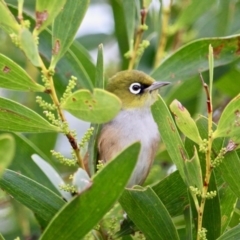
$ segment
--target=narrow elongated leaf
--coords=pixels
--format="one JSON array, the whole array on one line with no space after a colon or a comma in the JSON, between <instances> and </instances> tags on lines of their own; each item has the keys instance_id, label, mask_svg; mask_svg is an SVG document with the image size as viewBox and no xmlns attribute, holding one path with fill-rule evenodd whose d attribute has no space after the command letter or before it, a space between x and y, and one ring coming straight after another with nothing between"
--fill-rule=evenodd
<instances>
[{"instance_id":1,"label":"narrow elongated leaf","mask_svg":"<svg viewBox=\"0 0 240 240\"><path fill-rule=\"evenodd\" d=\"M155 192L162 202L172 217L182 215L186 206L189 204L187 191L187 187L183 181L179 173L179 171L175 171L157 184L153 186L152 187L153 191Z\"/></svg>"},{"instance_id":2,"label":"narrow elongated leaf","mask_svg":"<svg viewBox=\"0 0 240 240\"><path fill-rule=\"evenodd\" d=\"M219 195L217 194L218 195L211 199L207 199L206 202L204 210L203 219L203 227L207 229L207 239L216 239L220 236L221 230L221 215L220 204ZM215 175L216 174L212 173L208 190L208 192L213 191L217 191L217 188L215 180Z\"/></svg>"},{"instance_id":3,"label":"narrow elongated leaf","mask_svg":"<svg viewBox=\"0 0 240 240\"><path fill-rule=\"evenodd\" d=\"M36 41L33 36L31 32L26 28L22 28L20 31L20 41L21 47L24 52L29 60L31 61L33 65L38 67L41 66L40 60L38 52L38 48L36 42Z\"/></svg>"},{"instance_id":4,"label":"narrow elongated leaf","mask_svg":"<svg viewBox=\"0 0 240 240\"><path fill-rule=\"evenodd\" d=\"M124 18L125 20L123 8L122 1L115 0L111 0L109 1L112 7L114 20L115 26L115 33L118 43L121 54L120 55L122 58L122 65L121 69L126 69L128 64L128 59L125 58L124 55L129 49L127 33L126 24L123 24Z\"/></svg>"},{"instance_id":5,"label":"narrow elongated leaf","mask_svg":"<svg viewBox=\"0 0 240 240\"><path fill-rule=\"evenodd\" d=\"M219 137L231 137L231 138L235 143L240 144L240 94L239 94L226 106L219 120L217 128L213 135L214 138Z\"/></svg>"},{"instance_id":6,"label":"narrow elongated leaf","mask_svg":"<svg viewBox=\"0 0 240 240\"><path fill-rule=\"evenodd\" d=\"M185 163L185 169L188 182L189 186L197 187L200 191L202 191L203 185L203 180L201 167L198 155L198 153L195 146L194 147L194 155L190 160L186 160Z\"/></svg>"},{"instance_id":7,"label":"narrow elongated leaf","mask_svg":"<svg viewBox=\"0 0 240 240\"><path fill-rule=\"evenodd\" d=\"M77 84L78 86L91 90L93 89L93 84L95 77L95 67L91 60L91 58L89 54L83 46L78 42L74 42L70 47L70 48L65 55L56 66L56 73L54 77L56 85L56 89L62 94L65 90L66 84L68 79L73 75L78 78ZM44 58L49 63L50 63L52 52L51 44L49 44L52 39L52 33L47 27L46 31L41 32L41 40L39 43L39 52ZM28 14L24 13L24 18L29 19L32 26L35 23L32 17ZM17 9L12 6L10 8L13 13L17 16Z\"/></svg>"},{"instance_id":8,"label":"narrow elongated leaf","mask_svg":"<svg viewBox=\"0 0 240 240\"><path fill-rule=\"evenodd\" d=\"M218 190L220 200L221 208L221 233L225 232L229 224L234 213L235 207L238 199L237 197L230 188L228 184L226 184L222 177L220 172L219 172L217 168L215 171L216 181L218 186L219 192Z\"/></svg>"},{"instance_id":9,"label":"narrow elongated leaf","mask_svg":"<svg viewBox=\"0 0 240 240\"><path fill-rule=\"evenodd\" d=\"M135 13L136 9L135 5L135 1L124 0L122 1L123 7L123 9L126 25L127 34L129 46L130 46L131 42L134 38L135 22Z\"/></svg>"},{"instance_id":10,"label":"narrow elongated leaf","mask_svg":"<svg viewBox=\"0 0 240 240\"><path fill-rule=\"evenodd\" d=\"M53 23L53 36L52 43L53 53L51 63L51 67L53 67L54 68L59 59L62 57L72 43L76 33L85 14L87 8L89 4L90 0L68 0L64 6L63 10L60 13L56 18Z\"/></svg>"},{"instance_id":11,"label":"narrow elongated leaf","mask_svg":"<svg viewBox=\"0 0 240 240\"><path fill-rule=\"evenodd\" d=\"M185 222L186 226L186 230L185 233L186 231L185 239L188 240L192 240L193 238L193 220L192 222L193 217L192 210L190 206L190 204L186 206L183 213L184 215Z\"/></svg>"},{"instance_id":12,"label":"narrow elongated leaf","mask_svg":"<svg viewBox=\"0 0 240 240\"><path fill-rule=\"evenodd\" d=\"M90 56L86 52L86 50L82 47L80 43L74 42L70 47L62 59L58 63L56 67L56 74L55 78L57 78L56 84L59 82L58 90L62 88L62 92L66 89L62 87L66 85L66 81L72 76L70 75L76 76L78 80L77 82L78 86L91 90L93 89L93 82L95 78L95 67L90 60ZM47 43L51 42L52 32L48 29L41 34L41 40L39 46L39 51L47 60L49 63L51 60L51 50L52 52L51 46Z\"/></svg>"},{"instance_id":13,"label":"narrow elongated leaf","mask_svg":"<svg viewBox=\"0 0 240 240\"><path fill-rule=\"evenodd\" d=\"M86 72L89 77L90 82L88 83L81 83L82 86L85 85L93 83L95 78L95 74L96 68L89 53L78 41L74 41L69 50L71 55L75 55L78 60L78 62L81 62L82 66L82 68L84 68ZM71 63L72 65L73 63L74 57L70 58L70 57L68 58ZM81 80L82 81L80 78L79 81ZM63 66L63 63L62 64Z\"/></svg>"},{"instance_id":14,"label":"narrow elongated leaf","mask_svg":"<svg viewBox=\"0 0 240 240\"><path fill-rule=\"evenodd\" d=\"M194 24L197 18L204 14L211 6L214 2L215 1L212 1L207 4L201 1L200 3L198 0L193 0L190 2L188 2L188 4L186 8L181 11L179 16L176 22L177 27L180 28L185 27L185 26L190 24Z\"/></svg>"},{"instance_id":15,"label":"narrow elongated leaf","mask_svg":"<svg viewBox=\"0 0 240 240\"><path fill-rule=\"evenodd\" d=\"M7 169L0 180L0 185L3 190L7 192L17 200L29 208L43 220L47 223L49 222L59 209L63 206L65 202L58 196L48 189L36 182L16 172Z\"/></svg>"},{"instance_id":16,"label":"narrow elongated leaf","mask_svg":"<svg viewBox=\"0 0 240 240\"><path fill-rule=\"evenodd\" d=\"M137 190L125 190L120 198L120 202L122 206L128 215L129 217L144 234L147 239L156 239L163 240L170 239L174 240L175 239L179 239L177 231L167 210L161 201L150 187L145 188L147 189Z\"/></svg>"},{"instance_id":17,"label":"narrow elongated leaf","mask_svg":"<svg viewBox=\"0 0 240 240\"><path fill-rule=\"evenodd\" d=\"M227 231L222 235L218 238L216 239L219 240L239 240L240 232L240 224L238 224L238 225Z\"/></svg>"},{"instance_id":18,"label":"narrow elongated leaf","mask_svg":"<svg viewBox=\"0 0 240 240\"><path fill-rule=\"evenodd\" d=\"M91 186L67 204L65 206L54 218L42 236L40 240L60 239L58 240L73 239L81 239L100 221L103 216L110 208L114 202L118 199L127 183L135 166L140 148L140 143L135 143L118 155L115 159L111 161L93 178L93 182Z\"/></svg>"},{"instance_id":19,"label":"narrow elongated leaf","mask_svg":"<svg viewBox=\"0 0 240 240\"><path fill-rule=\"evenodd\" d=\"M170 80L173 82L189 79L190 77L198 75L200 70L202 72L208 70L209 67L207 59L209 43L213 48L213 54L215 58L214 63L215 67L225 65L236 60L240 55L240 51L238 43L240 35L234 35L222 38L209 38L197 40L190 43L182 47L163 61L163 63L151 74L153 78L158 79ZM181 61L178 60L181 59Z\"/></svg>"},{"instance_id":20,"label":"narrow elongated leaf","mask_svg":"<svg viewBox=\"0 0 240 240\"><path fill-rule=\"evenodd\" d=\"M189 159L188 155L184 148L184 146L181 139L175 124L169 111L166 105L161 97L159 96L158 100L152 105L152 112L154 119L158 126L159 131L161 135L161 137L172 160L177 167L181 176L186 183L187 181L184 170L184 161L188 159Z\"/></svg>"},{"instance_id":21,"label":"narrow elongated leaf","mask_svg":"<svg viewBox=\"0 0 240 240\"><path fill-rule=\"evenodd\" d=\"M98 47L97 63L95 79L95 87L99 88L104 89L104 65L103 50L103 46L101 43Z\"/></svg>"},{"instance_id":22,"label":"narrow elongated leaf","mask_svg":"<svg viewBox=\"0 0 240 240\"><path fill-rule=\"evenodd\" d=\"M88 162L89 170L91 174L94 174L95 170L95 162L97 158L97 139L100 132L100 125L98 124L91 123L91 127L95 128L94 129L93 133L90 139L88 146ZM104 89L104 67L103 50L103 46L101 43L98 47L97 65L96 69L95 80L95 87L99 88Z\"/></svg>"},{"instance_id":23,"label":"narrow elongated leaf","mask_svg":"<svg viewBox=\"0 0 240 240\"><path fill-rule=\"evenodd\" d=\"M48 26L59 13L62 9L63 8L66 1L67 0L50 0L52 1L46 0L37 0L36 3L36 12L35 10L36 16L36 23L35 30L38 34L39 33Z\"/></svg>"},{"instance_id":24,"label":"narrow elongated leaf","mask_svg":"<svg viewBox=\"0 0 240 240\"><path fill-rule=\"evenodd\" d=\"M119 99L114 95L108 92L101 89L94 89L94 93L91 93L87 90L80 90L75 92L70 96L66 100L62 105L62 108L68 111L75 116L85 121L88 121L94 123L101 123L106 122L112 119L119 111L121 107L121 103Z\"/></svg>"},{"instance_id":25,"label":"narrow elongated leaf","mask_svg":"<svg viewBox=\"0 0 240 240\"><path fill-rule=\"evenodd\" d=\"M13 15L12 14L9 10L6 4L3 0L0 0L0 17L1 15L0 22L0 27L9 34L11 34L13 33L17 35L19 30L20 30L20 26L17 22Z\"/></svg>"},{"instance_id":26,"label":"narrow elongated leaf","mask_svg":"<svg viewBox=\"0 0 240 240\"><path fill-rule=\"evenodd\" d=\"M5 240L5 239L0 232L0 240Z\"/></svg>"},{"instance_id":27,"label":"narrow elongated leaf","mask_svg":"<svg viewBox=\"0 0 240 240\"><path fill-rule=\"evenodd\" d=\"M30 76L28 75L24 69L23 69L17 64L10 59L5 56L1 54L0 55L0 70L1 68L0 75L0 87L9 89L27 91L33 91L42 92L46 89L41 85L32 80Z\"/></svg>"},{"instance_id":28,"label":"narrow elongated leaf","mask_svg":"<svg viewBox=\"0 0 240 240\"><path fill-rule=\"evenodd\" d=\"M9 134L1 134L0 137L0 179L4 171L8 166L11 162L14 156L15 150L15 142L13 137Z\"/></svg>"},{"instance_id":29,"label":"narrow elongated leaf","mask_svg":"<svg viewBox=\"0 0 240 240\"><path fill-rule=\"evenodd\" d=\"M16 144L17 148L16 149L16 153L12 162L8 169L10 169L16 172L19 172L25 176L43 185L55 193L59 195L59 191L50 181L46 175L46 173L41 170L38 166L31 158L32 154L37 154L43 158L48 160L49 163L50 161L39 149L39 148L30 141L23 134L17 133L15 133L11 135L14 137Z\"/></svg>"},{"instance_id":30,"label":"narrow elongated leaf","mask_svg":"<svg viewBox=\"0 0 240 240\"><path fill-rule=\"evenodd\" d=\"M64 191L60 189L59 188L60 185L64 185L65 183L58 173L48 162L43 159L38 155L37 154L33 154L31 157L33 160L38 166L45 174L58 191L59 191L64 199L69 200L73 197L72 196L69 192Z\"/></svg>"},{"instance_id":31,"label":"narrow elongated leaf","mask_svg":"<svg viewBox=\"0 0 240 240\"><path fill-rule=\"evenodd\" d=\"M202 140L200 136L195 122L191 117L188 111L179 101L175 100L171 103L170 108L173 113L174 114L176 123L179 128L184 135L198 144L199 144L203 141Z\"/></svg>"},{"instance_id":32,"label":"narrow elongated leaf","mask_svg":"<svg viewBox=\"0 0 240 240\"><path fill-rule=\"evenodd\" d=\"M0 130L6 131L27 132L59 132L62 130L57 127L51 124L39 115L30 109L16 102L4 98L0 98Z\"/></svg>"}]
</instances>

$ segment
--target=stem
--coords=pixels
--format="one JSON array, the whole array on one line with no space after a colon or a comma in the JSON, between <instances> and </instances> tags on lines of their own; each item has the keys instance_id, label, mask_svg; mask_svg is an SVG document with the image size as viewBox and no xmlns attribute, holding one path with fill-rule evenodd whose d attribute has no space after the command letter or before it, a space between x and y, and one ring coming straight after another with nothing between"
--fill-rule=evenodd
<instances>
[{"instance_id":1,"label":"stem","mask_svg":"<svg viewBox=\"0 0 240 240\"><path fill-rule=\"evenodd\" d=\"M22 0L18 0L18 17L17 17L20 23L22 24L23 22L23 14L22 16L23 10L23 5L24 1Z\"/></svg>"},{"instance_id":2,"label":"stem","mask_svg":"<svg viewBox=\"0 0 240 240\"><path fill-rule=\"evenodd\" d=\"M144 30L142 27L145 23L147 12L147 11L144 7L141 11L141 25L138 29L137 34L136 32L136 37L134 46L133 50L132 55L129 62L128 70L132 70L134 67L135 66L138 55L137 53L139 46L141 42L142 37Z\"/></svg>"},{"instance_id":3,"label":"stem","mask_svg":"<svg viewBox=\"0 0 240 240\"><path fill-rule=\"evenodd\" d=\"M168 24L171 11L172 1L172 0L170 2L170 3L169 7L163 8L162 13L162 21L161 30L159 38L158 46L157 51L155 58L154 64L154 68L158 67L162 58L163 58L166 45L167 41Z\"/></svg>"},{"instance_id":4,"label":"stem","mask_svg":"<svg viewBox=\"0 0 240 240\"><path fill-rule=\"evenodd\" d=\"M59 100L57 96L56 91L54 85L53 79L51 75L49 75L49 71L48 70L45 66L41 58L39 56L40 60L42 71L45 77L47 78L50 85L50 89L47 89L46 92L48 92L54 104L57 108L57 110L59 117L63 123L67 122L66 118L63 111L62 111ZM70 131L69 132L65 134L74 152L77 159L78 165L85 170L85 166L82 158L80 154L80 150L76 140L74 136L72 135Z\"/></svg>"},{"instance_id":5,"label":"stem","mask_svg":"<svg viewBox=\"0 0 240 240\"><path fill-rule=\"evenodd\" d=\"M206 154L206 169L203 187L202 195L200 205L198 211L198 233L199 233L201 231L202 227L203 216L205 204L206 202L206 193L207 195L210 180L212 171L211 160L212 141L213 143L212 135L212 109L212 104L211 97L209 91L208 86L204 81L202 76L200 72L200 78L201 80L206 93L207 99L206 103L207 101L208 119L208 144ZM197 233L197 240L200 240L200 237Z\"/></svg>"}]
</instances>

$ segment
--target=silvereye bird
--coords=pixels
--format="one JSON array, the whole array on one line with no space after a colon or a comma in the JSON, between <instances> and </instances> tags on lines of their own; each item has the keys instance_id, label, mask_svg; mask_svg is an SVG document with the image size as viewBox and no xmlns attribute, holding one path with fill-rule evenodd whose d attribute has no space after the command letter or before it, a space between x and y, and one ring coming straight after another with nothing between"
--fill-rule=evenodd
<instances>
[{"instance_id":1,"label":"silvereye bird","mask_svg":"<svg viewBox=\"0 0 240 240\"><path fill-rule=\"evenodd\" d=\"M116 117L109 122L103 125L98 141L99 160L106 162L112 159L124 149L133 143L139 141L141 144L141 149L139 154L137 163L129 181L126 187L131 187L134 185L141 185L145 180L149 172L159 145L160 137L157 126L153 118L151 111L151 105L157 100L158 90L161 87L169 84L169 82L157 82L149 76L142 72L135 70L131 70L129 71L122 71L113 76L109 81L107 86L107 90L119 97L122 102L122 108ZM126 161L131 161L131 159L126 159Z\"/></svg>"}]
</instances>

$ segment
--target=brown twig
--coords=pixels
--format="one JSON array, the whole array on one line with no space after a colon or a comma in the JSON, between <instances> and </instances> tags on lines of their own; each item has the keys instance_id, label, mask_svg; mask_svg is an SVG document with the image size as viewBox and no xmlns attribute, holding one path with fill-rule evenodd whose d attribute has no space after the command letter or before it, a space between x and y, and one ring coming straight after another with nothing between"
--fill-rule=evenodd
<instances>
[{"instance_id":1,"label":"brown twig","mask_svg":"<svg viewBox=\"0 0 240 240\"><path fill-rule=\"evenodd\" d=\"M49 84L49 87L48 92L53 102L57 109L57 113L58 113L60 120L61 118L62 123L66 123L67 121L63 111L62 111L59 100L56 93L52 76L49 72L40 58L41 65L42 71L44 75L48 80ZM69 132L65 134L74 152L77 159L78 165L85 170L85 168L83 160L80 154L80 149L77 143L77 141L70 131Z\"/></svg>"}]
</instances>

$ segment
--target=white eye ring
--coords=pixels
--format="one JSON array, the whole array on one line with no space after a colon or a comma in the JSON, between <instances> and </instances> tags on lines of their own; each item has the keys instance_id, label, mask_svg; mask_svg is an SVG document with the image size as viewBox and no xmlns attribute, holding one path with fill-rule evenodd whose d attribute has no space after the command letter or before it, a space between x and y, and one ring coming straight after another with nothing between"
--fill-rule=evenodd
<instances>
[{"instance_id":1,"label":"white eye ring","mask_svg":"<svg viewBox=\"0 0 240 240\"><path fill-rule=\"evenodd\" d=\"M139 94L141 91L141 84L139 83L132 83L129 88L130 92L134 94Z\"/></svg>"}]
</instances>

